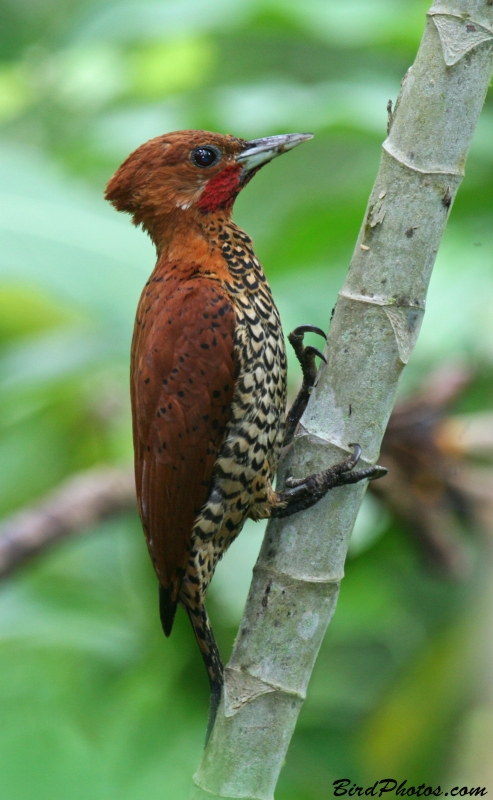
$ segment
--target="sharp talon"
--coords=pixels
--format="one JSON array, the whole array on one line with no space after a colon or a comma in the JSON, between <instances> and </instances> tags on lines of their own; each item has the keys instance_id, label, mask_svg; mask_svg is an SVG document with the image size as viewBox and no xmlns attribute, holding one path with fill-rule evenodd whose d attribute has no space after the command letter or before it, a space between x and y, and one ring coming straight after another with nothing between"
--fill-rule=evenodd
<instances>
[{"instance_id":1,"label":"sharp talon","mask_svg":"<svg viewBox=\"0 0 493 800\"><path fill-rule=\"evenodd\" d=\"M327 364L327 360L323 354L319 349L309 345L305 349L305 355L312 354L317 356Z\"/></svg>"},{"instance_id":2,"label":"sharp talon","mask_svg":"<svg viewBox=\"0 0 493 800\"><path fill-rule=\"evenodd\" d=\"M360 445L356 443L349 443L348 447L352 447L353 449L353 457L355 461L355 465L357 464L360 458L362 453L362 449Z\"/></svg>"},{"instance_id":3,"label":"sharp talon","mask_svg":"<svg viewBox=\"0 0 493 800\"><path fill-rule=\"evenodd\" d=\"M326 341L327 336L322 329L316 326L307 324L308 325L303 325L299 326L292 331L292 335L293 334L297 336L301 336L305 333L312 332L310 333L315 333L322 336Z\"/></svg>"}]
</instances>

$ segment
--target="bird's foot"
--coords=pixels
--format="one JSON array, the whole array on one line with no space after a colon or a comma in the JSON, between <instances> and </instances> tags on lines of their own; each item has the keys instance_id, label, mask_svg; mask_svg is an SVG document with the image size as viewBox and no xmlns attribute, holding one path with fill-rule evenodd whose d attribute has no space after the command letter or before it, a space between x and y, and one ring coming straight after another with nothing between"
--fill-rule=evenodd
<instances>
[{"instance_id":1,"label":"bird's foot","mask_svg":"<svg viewBox=\"0 0 493 800\"><path fill-rule=\"evenodd\" d=\"M299 421L307 405L317 374L316 357L320 358L327 363L323 353L314 346L304 346L304 334L308 332L316 333L326 339L325 333L318 327L311 325L302 325L295 328L287 337L294 350L302 369L303 381L300 390L287 415L284 446L288 445L292 440Z\"/></svg>"},{"instance_id":2,"label":"bird's foot","mask_svg":"<svg viewBox=\"0 0 493 800\"><path fill-rule=\"evenodd\" d=\"M288 335L288 339L294 350L302 369L303 377L303 386L309 389L313 386L316 376L317 370L315 359L318 355L326 364L326 359L321 351L314 347L304 345L304 334L309 332L318 334L326 340L326 335L323 330L315 326L309 324L298 326Z\"/></svg>"},{"instance_id":3,"label":"bird's foot","mask_svg":"<svg viewBox=\"0 0 493 800\"><path fill-rule=\"evenodd\" d=\"M286 489L278 494L279 505L273 508L271 516L279 518L288 516L313 506L331 489L344 485L353 484L365 479L370 480L375 480L387 474L387 469L378 465L354 471L361 455L361 447L357 444L349 444L353 449L353 454L347 459L322 472L314 474L302 479L287 478Z\"/></svg>"}]
</instances>

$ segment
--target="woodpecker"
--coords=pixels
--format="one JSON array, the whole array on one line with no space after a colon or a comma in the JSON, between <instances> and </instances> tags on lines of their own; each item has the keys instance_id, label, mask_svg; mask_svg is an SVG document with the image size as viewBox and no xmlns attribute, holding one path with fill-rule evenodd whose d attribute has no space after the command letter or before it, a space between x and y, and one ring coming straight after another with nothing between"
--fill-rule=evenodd
<instances>
[{"instance_id":1,"label":"woodpecker","mask_svg":"<svg viewBox=\"0 0 493 800\"><path fill-rule=\"evenodd\" d=\"M248 519L288 516L314 504L332 487L384 475L382 467L354 470L362 450L355 444L350 458L326 471L302 480L290 480L281 493L272 488L282 447L291 441L315 380L317 348L303 345L305 332L325 333L309 325L300 325L289 337L302 366L303 384L290 413L286 416L286 355L281 321L269 286L250 239L230 218L237 194L265 163L313 137L306 132L249 140L203 131L180 131L159 136L142 145L129 156L108 183L105 196L117 210L131 214L134 224L143 226L156 246L157 263L141 295L135 322L131 354L131 391L136 485L139 509L147 544L159 584L160 618L165 635L170 636L178 603L188 613L211 683L210 731L220 699L224 669L205 608L205 596L217 564Z\"/></svg>"}]
</instances>

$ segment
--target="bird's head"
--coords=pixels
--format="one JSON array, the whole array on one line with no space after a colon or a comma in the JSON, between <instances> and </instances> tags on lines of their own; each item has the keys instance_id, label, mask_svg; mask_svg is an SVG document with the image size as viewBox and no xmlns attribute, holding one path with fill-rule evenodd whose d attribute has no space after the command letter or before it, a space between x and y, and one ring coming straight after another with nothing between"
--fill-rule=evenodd
<instances>
[{"instance_id":1,"label":"bird's head","mask_svg":"<svg viewBox=\"0 0 493 800\"><path fill-rule=\"evenodd\" d=\"M220 212L230 214L234 201L243 187L262 166L280 154L311 138L313 134L303 133L287 134L248 141L231 136L203 131L178 131L154 138L136 149L118 169L107 185L105 196L118 210L131 213L135 225L141 224L155 239L155 231L177 216Z\"/></svg>"}]
</instances>

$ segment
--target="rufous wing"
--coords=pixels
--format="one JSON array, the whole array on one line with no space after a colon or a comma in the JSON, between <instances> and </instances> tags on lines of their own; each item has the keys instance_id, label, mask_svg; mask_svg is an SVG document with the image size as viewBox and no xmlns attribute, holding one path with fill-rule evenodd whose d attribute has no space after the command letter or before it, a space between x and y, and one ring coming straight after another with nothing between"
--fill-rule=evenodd
<instances>
[{"instance_id":1,"label":"rufous wing","mask_svg":"<svg viewBox=\"0 0 493 800\"><path fill-rule=\"evenodd\" d=\"M143 292L137 315L132 348L131 386L137 493L141 517L149 550L160 584L167 589L171 601L176 603L190 548L193 524L210 491L212 473L230 416L236 369L234 345L235 316L234 309L216 281L202 277L169 282L153 277Z\"/></svg>"}]
</instances>

